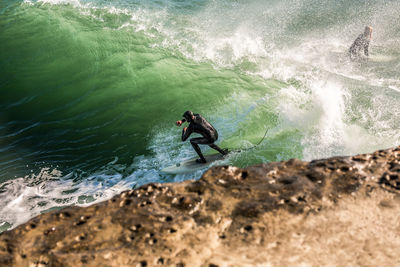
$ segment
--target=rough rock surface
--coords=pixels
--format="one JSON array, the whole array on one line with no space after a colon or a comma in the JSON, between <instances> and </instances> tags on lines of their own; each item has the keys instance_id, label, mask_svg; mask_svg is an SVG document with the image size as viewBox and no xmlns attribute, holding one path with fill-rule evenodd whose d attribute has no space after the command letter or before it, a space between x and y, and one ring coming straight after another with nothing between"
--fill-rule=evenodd
<instances>
[{"instance_id":1,"label":"rough rock surface","mask_svg":"<svg viewBox=\"0 0 400 267\"><path fill-rule=\"evenodd\" d=\"M124 192L108 201L84 208L73 207L41 215L18 227L0 235L0 266L208 266L286 266L290 265L323 266L329 265L346 266L362 265L367 266L392 266L400 264L400 201L398 195L400 187L400 147L349 157L336 157L308 162L293 159L286 161L252 166L244 169L228 166L214 167L205 172L201 179L172 184L149 184L134 190Z\"/></svg>"}]
</instances>

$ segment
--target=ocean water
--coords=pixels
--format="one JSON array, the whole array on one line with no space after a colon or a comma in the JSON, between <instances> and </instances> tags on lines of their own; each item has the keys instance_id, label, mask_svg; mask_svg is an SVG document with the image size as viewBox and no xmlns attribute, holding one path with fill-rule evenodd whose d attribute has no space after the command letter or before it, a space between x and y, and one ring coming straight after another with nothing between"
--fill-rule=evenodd
<instances>
[{"instance_id":1,"label":"ocean water","mask_svg":"<svg viewBox=\"0 0 400 267\"><path fill-rule=\"evenodd\" d=\"M122 191L151 182L171 182L199 178L202 171L186 175L163 175L160 169L195 155L189 143L180 141L181 129L173 124L189 109L206 117L218 130L220 137L217 143L224 148L248 148L259 142L267 131L265 139L254 149L232 154L220 163L244 167L259 163L298 158L304 160L369 152L398 145L400 141L400 2L387 0L362 0L340 1L318 0L246 0L164 0L114 0L1 0L0 5L0 232L14 227L41 213L71 205L88 205L105 200ZM367 24L374 28L368 62L349 62L346 51ZM206 147L202 147L206 154L212 152Z\"/></svg>"}]
</instances>

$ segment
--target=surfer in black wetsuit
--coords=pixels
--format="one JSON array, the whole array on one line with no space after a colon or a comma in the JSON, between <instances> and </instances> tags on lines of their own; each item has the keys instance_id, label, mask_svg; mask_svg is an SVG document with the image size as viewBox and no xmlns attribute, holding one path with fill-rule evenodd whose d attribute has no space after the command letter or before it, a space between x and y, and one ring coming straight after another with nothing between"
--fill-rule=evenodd
<instances>
[{"instance_id":1,"label":"surfer in black wetsuit","mask_svg":"<svg viewBox=\"0 0 400 267\"><path fill-rule=\"evenodd\" d=\"M201 163L205 163L206 161L199 147L199 144L205 144L216 150L224 155L227 154L227 150L223 150L214 143L218 138L218 134L215 128L203 117L199 114L195 114L191 111L186 111L183 115L184 119L177 121L175 125L180 126L185 122L189 122L189 126L184 128L182 132L182 138L181 136L182 141L186 141L189 136L193 133L197 133L203 136L199 137L190 139L190 142L194 149L201 158L196 160L196 162Z\"/></svg>"},{"instance_id":2,"label":"surfer in black wetsuit","mask_svg":"<svg viewBox=\"0 0 400 267\"><path fill-rule=\"evenodd\" d=\"M369 55L368 50L370 41L372 38L372 27L368 26L366 26L364 32L358 36L352 45L349 50L349 55L351 60L362 59L361 50L365 51L364 52L364 54L367 58Z\"/></svg>"}]
</instances>

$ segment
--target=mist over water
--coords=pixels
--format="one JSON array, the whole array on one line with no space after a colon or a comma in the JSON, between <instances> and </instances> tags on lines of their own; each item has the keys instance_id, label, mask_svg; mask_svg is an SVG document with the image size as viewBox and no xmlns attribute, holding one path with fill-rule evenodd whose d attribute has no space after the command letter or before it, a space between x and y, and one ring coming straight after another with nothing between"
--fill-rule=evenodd
<instances>
[{"instance_id":1,"label":"mist over water","mask_svg":"<svg viewBox=\"0 0 400 267\"><path fill-rule=\"evenodd\" d=\"M266 138L255 149L234 154L217 164L229 164L243 167L258 163L300 158L304 160L369 152L399 144L400 92L400 3L396 1L330 1L326 0L292 1L137 1L39 0L9 1L0 2L0 228L14 227L41 212L73 204L87 205L109 198L123 190L149 182L170 182L201 177L201 172L180 176L161 175L160 169L195 155L188 142L180 142L181 129L173 125L187 109L205 116L218 130L220 147L248 148L259 142L268 128ZM366 24L374 28L369 62L349 62L346 53L352 42L363 30Z\"/></svg>"}]
</instances>

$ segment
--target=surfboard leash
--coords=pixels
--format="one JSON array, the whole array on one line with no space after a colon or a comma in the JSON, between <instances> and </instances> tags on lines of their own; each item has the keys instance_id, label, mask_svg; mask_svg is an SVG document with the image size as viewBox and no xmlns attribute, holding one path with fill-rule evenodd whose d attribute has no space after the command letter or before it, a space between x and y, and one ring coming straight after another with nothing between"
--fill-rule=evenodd
<instances>
[{"instance_id":1,"label":"surfboard leash","mask_svg":"<svg viewBox=\"0 0 400 267\"><path fill-rule=\"evenodd\" d=\"M235 149L230 150L228 149L229 152L238 152L250 150L255 148L263 142L269 130L268 128L267 128L264 134L264 135L260 141L255 145L249 148L245 148Z\"/></svg>"}]
</instances>

